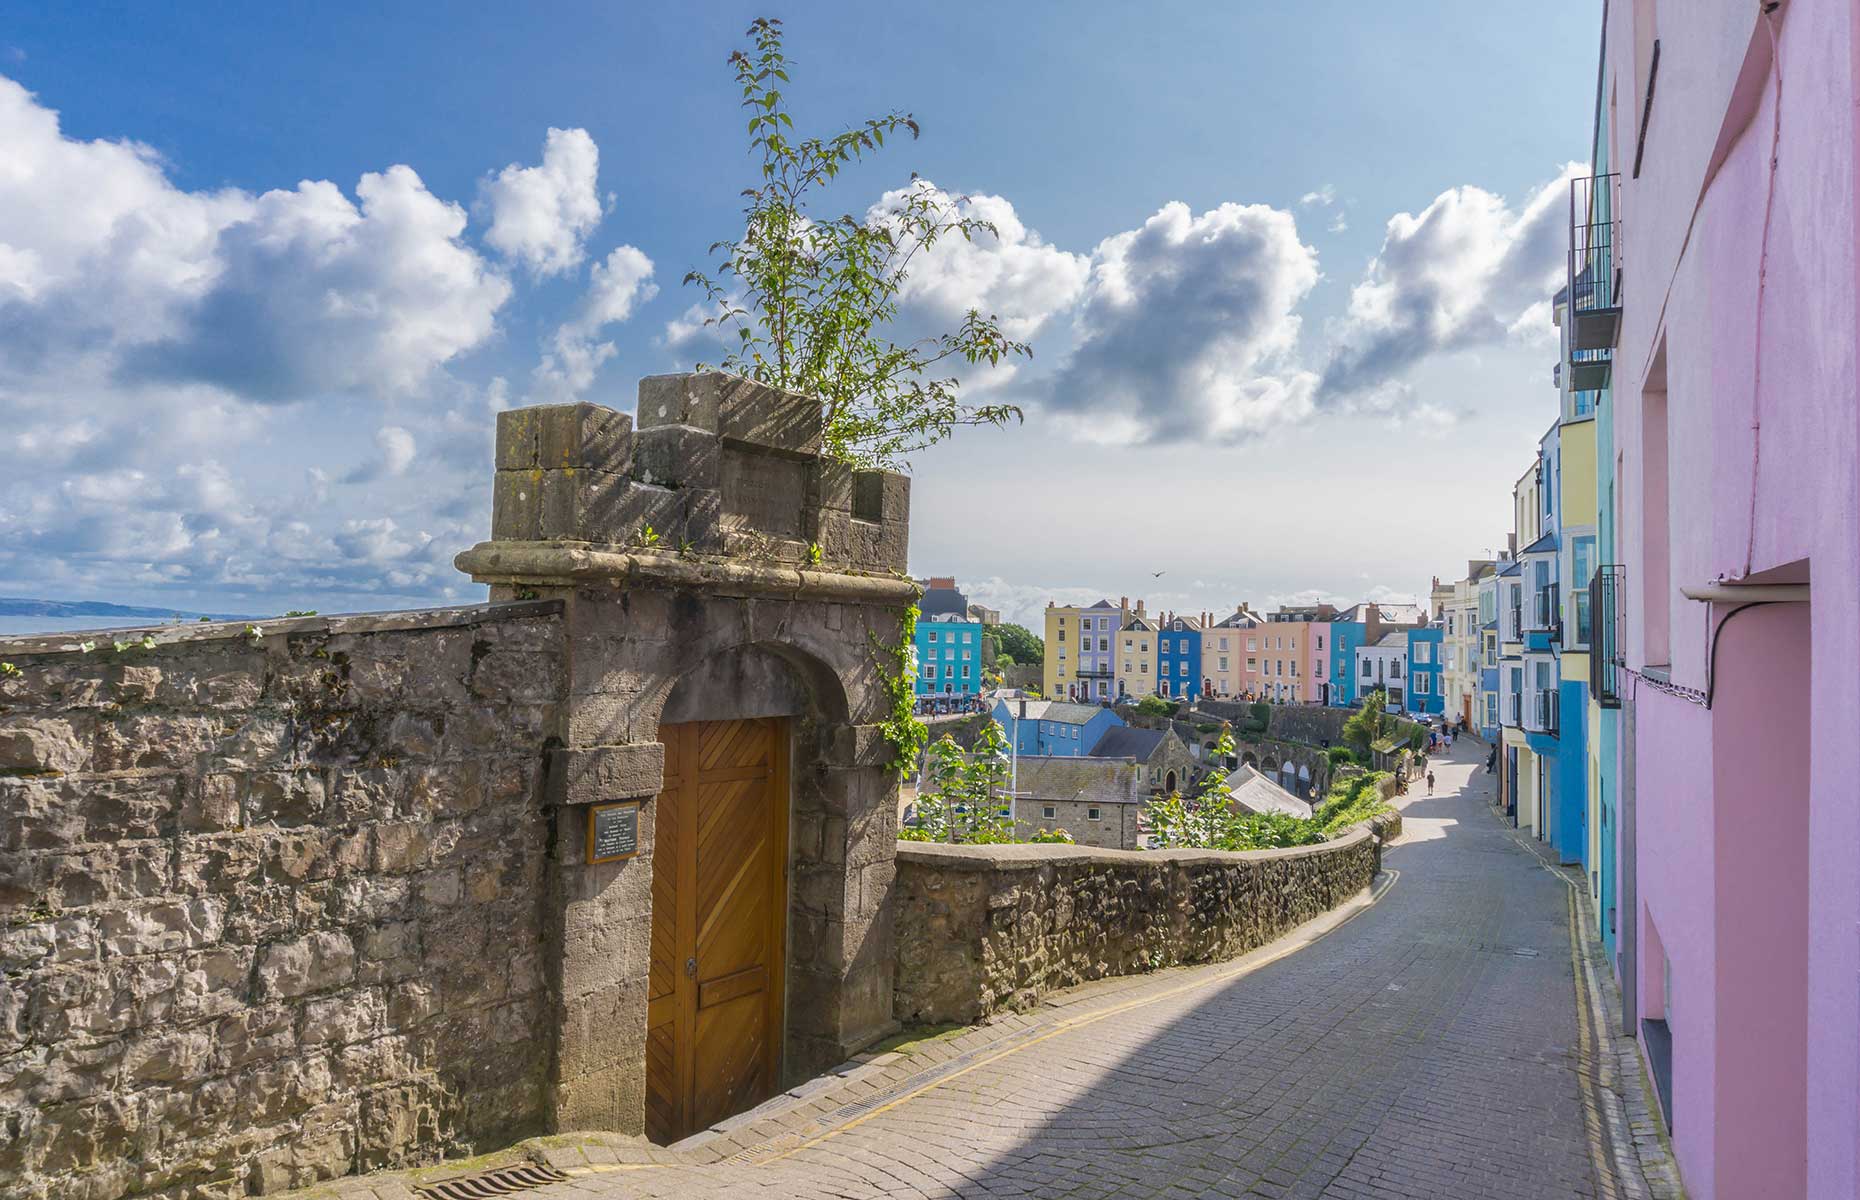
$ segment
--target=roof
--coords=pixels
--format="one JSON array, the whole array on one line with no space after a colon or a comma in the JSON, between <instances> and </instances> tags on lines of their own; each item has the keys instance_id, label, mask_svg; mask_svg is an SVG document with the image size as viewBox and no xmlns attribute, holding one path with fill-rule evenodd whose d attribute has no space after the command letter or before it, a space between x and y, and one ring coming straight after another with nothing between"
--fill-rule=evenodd
<instances>
[{"instance_id":1,"label":"roof","mask_svg":"<svg viewBox=\"0 0 1860 1200\"><path fill-rule=\"evenodd\" d=\"M1133 617L1121 628L1126 631L1137 631L1154 632L1156 628L1154 624L1142 617Z\"/></svg>"},{"instance_id":2,"label":"roof","mask_svg":"<svg viewBox=\"0 0 1860 1200\"><path fill-rule=\"evenodd\" d=\"M964 618L967 614L968 601L960 590L954 588L926 587L918 603L920 611L926 618L950 612Z\"/></svg>"},{"instance_id":3,"label":"roof","mask_svg":"<svg viewBox=\"0 0 1860 1200\"><path fill-rule=\"evenodd\" d=\"M1381 638L1369 648L1380 648L1405 649L1408 641L1408 629L1399 629L1382 634Z\"/></svg>"},{"instance_id":4,"label":"roof","mask_svg":"<svg viewBox=\"0 0 1860 1200\"><path fill-rule=\"evenodd\" d=\"M1558 551L1558 540L1555 531L1546 533L1520 551L1520 554L1545 553Z\"/></svg>"},{"instance_id":5,"label":"roof","mask_svg":"<svg viewBox=\"0 0 1860 1200\"><path fill-rule=\"evenodd\" d=\"M1199 618L1177 616L1171 618L1168 623L1169 629L1177 632L1192 631L1197 632L1201 631L1202 627Z\"/></svg>"},{"instance_id":6,"label":"roof","mask_svg":"<svg viewBox=\"0 0 1860 1200\"><path fill-rule=\"evenodd\" d=\"M1088 757L1103 758L1128 758L1147 763L1169 731L1128 726L1116 726L1107 731L1088 752Z\"/></svg>"},{"instance_id":7,"label":"roof","mask_svg":"<svg viewBox=\"0 0 1860 1200\"><path fill-rule=\"evenodd\" d=\"M1375 606L1382 622L1399 623L1412 623L1424 621L1427 615L1425 609L1417 604L1377 603Z\"/></svg>"},{"instance_id":8,"label":"roof","mask_svg":"<svg viewBox=\"0 0 1860 1200\"><path fill-rule=\"evenodd\" d=\"M1088 756L1023 756L1018 757L1015 785L1018 799L1075 801L1096 804L1136 804L1147 798L1142 787L1140 766L1124 760L1109 760Z\"/></svg>"},{"instance_id":9,"label":"roof","mask_svg":"<svg viewBox=\"0 0 1860 1200\"><path fill-rule=\"evenodd\" d=\"M1263 624L1262 619L1256 614L1242 610L1237 610L1231 615L1215 624L1217 628L1252 628Z\"/></svg>"},{"instance_id":10,"label":"roof","mask_svg":"<svg viewBox=\"0 0 1860 1200\"><path fill-rule=\"evenodd\" d=\"M1227 775L1226 781L1236 803L1251 814L1280 813L1309 819L1313 811L1311 805L1289 792L1252 767L1244 764Z\"/></svg>"},{"instance_id":11,"label":"roof","mask_svg":"<svg viewBox=\"0 0 1860 1200\"><path fill-rule=\"evenodd\" d=\"M1099 706L1046 700L1028 700L1026 704L1025 719L1083 725L1102 712L1109 711ZM1019 716L1018 700L1009 706L1011 716Z\"/></svg>"},{"instance_id":12,"label":"roof","mask_svg":"<svg viewBox=\"0 0 1860 1200\"><path fill-rule=\"evenodd\" d=\"M1521 563L1514 560L1498 571L1498 575L1502 577L1518 576L1521 572Z\"/></svg>"},{"instance_id":13,"label":"roof","mask_svg":"<svg viewBox=\"0 0 1860 1200\"><path fill-rule=\"evenodd\" d=\"M1105 609L1118 607L1110 604L1107 599L1101 599L1088 607L1092 609Z\"/></svg>"}]
</instances>

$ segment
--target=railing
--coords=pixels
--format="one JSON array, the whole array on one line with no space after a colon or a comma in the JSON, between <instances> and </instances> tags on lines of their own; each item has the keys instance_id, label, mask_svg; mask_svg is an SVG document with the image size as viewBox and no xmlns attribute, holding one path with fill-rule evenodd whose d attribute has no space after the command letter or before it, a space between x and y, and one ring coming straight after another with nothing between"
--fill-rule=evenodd
<instances>
[{"instance_id":1,"label":"railing","mask_svg":"<svg viewBox=\"0 0 1860 1200\"><path fill-rule=\"evenodd\" d=\"M1522 695L1518 693L1510 693L1505 698L1505 713L1503 724L1515 728L1521 728L1523 723L1522 718Z\"/></svg>"},{"instance_id":2,"label":"railing","mask_svg":"<svg viewBox=\"0 0 1860 1200\"><path fill-rule=\"evenodd\" d=\"M1553 640L1561 638L1560 585L1552 583L1537 589L1534 597L1532 630L1548 632Z\"/></svg>"},{"instance_id":3,"label":"railing","mask_svg":"<svg viewBox=\"0 0 1860 1200\"><path fill-rule=\"evenodd\" d=\"M1621 255L1619 209L1619 174L1575 178L1571 183L1568 294L1572 348L1586 350L1613 346L1618 334L1621 305Z\"/></svg>"},{"instance_id":4,"label":"railing","mask_svg":"<svg viewBox=\"0 0 1860 1200\"><path fill-rule=\"evenodd\" d=\"M1521 603L1515 602L1509 606L1504 640L1508 642L1518 642L1522 640L1522 626Z\"/></svg>"},{"instance_id":5,"label":"railing","mask_svg":"<svg viewBox=\"0 0 1860 1200\"><path fill-rule=\"evenodd\" d=\"M1559 693L1551 689L1537 689L1532 692L1531 719L1530 729L1556 737L1560 731Z\"/></svg>"},{"instance_id":6,"label":"railing","mask_svg":"<svg viewBox=\"0 0 1860 1200\"><path fill-rule=\"evenodd\" d=\"M1618 565L1605 565L1598 568L1588 588L1589 608L1593 627L1591 633L1590 678L1591 691L1600 706L1612 708L1620 707L1625 664L1624 629L1625 597L1625 569Z\"/></svg>"}]
</instances>

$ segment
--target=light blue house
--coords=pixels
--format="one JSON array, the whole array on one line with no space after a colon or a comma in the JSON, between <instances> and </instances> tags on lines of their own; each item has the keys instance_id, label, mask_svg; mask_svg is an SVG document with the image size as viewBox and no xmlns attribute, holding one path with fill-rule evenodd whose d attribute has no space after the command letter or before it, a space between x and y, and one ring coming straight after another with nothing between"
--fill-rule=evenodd
<instances>
[{"instance_id":1,"label":"light blue house","mask_svg":"<svg viewBox=\"0 0 1860 1200\"><path fill-rule=\"evenodd\" d=\"M1017 754L1064 757L1088 755L1108 730L1126 725L1109 707L1041 700L999 699L993 710L994 719L1002 726L1005 737Z\"/></svg>"},{"instance_id":2,"label":"light blue house","mask_svg":"<svg viewBox=\"0 0 1860 1200\"><path fill-rule=\"evenodd\" d=\"M918 620L914 641L917 665L915 691L918 696L974 697L980 693L982 662L982 623L949 613Z\"/></svg>"},{"instance_id":3,"label":"light blue house","mask_svg":"<svg viewBox=\"0 0 1860 1200\"><path fill-rule=\"evenodd\" d=\"M1367 624L1359 619L1340 619L1330 621L1331 645L1331 676L1328 693L1328 704L1337 707L1354 708L1359 702L1357 679L1355 667L1357 650L1366 643ZM1365 606L1359 605L1345 612L1343 618L1350 618Z\"/></svg>"},{"instance_id":4,"label":"light blue house","mask_svg":"<svg viewBox=\"0 0 1860 1200\"><path fill-rule=\"evenodd\" d=\"M1437 623L1407 630L1409 677L1404 701L1408 712L1424 716L1441 715L1444 711L1442 652L1445 628Z\"/></svg>"}]
</instances>

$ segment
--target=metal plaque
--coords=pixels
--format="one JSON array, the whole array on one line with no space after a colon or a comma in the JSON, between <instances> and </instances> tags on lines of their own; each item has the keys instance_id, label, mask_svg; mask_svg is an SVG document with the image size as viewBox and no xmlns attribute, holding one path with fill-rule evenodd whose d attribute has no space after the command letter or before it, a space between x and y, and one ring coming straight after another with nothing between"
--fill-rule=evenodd
<instances>
[{"instance_id":1,"label":"metal plaque","mask_svg":"<svg viewBox=\"0 0 1860 1200\"><path fill-rule=\"evenodd\" d=\"M640 806L638 800L620 803L591 805L588 812L587 860L590 865L630 858L638 851L638 825Z\"/></svg>"}]
</instances>

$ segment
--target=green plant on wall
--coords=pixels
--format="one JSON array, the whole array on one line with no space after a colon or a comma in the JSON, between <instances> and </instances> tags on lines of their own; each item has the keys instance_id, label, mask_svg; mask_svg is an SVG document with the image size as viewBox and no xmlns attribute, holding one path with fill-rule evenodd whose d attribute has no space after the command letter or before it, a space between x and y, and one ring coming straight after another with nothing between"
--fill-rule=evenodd
<instances>
[{"instance_id":1,"label":"green plant on wall","mask_svg":"<svg viewBox=\"0 0 1860 1200\"><path fill-rule=\"evenodd\" d=\"M893 754L887 765L893 774L902 777L912 771L928 739L928 728L915 713L915 631L921 611L914 600L903 612L899 627L899 641L888 645L868 631L878 669L879 683L887 702L886 712L879 722L880 731L892 748Z\"/></svg>"},{"instance_id":2,"label":"green plant on wall","mask_svg":"<svg viewBox=\"0 0 1860 1200\"><path fill-rule=\"evenodd\" d=\"M746 31L755 46L730 56L747 122L750 155L760 159L756 185L744 190L741 234L712 244L715 272L691 271L684 281L703 290L713 324L727 335L722 369L821 399L827 452L864 465L895 465L916 450L936 444L962 425L1004 425L1022 416L1013 404L965 404L956 369L1029 354L1030 347L1005 335L995 317L971 308L953 330L893 342L890 337L914 257L946 237L996 237L993 224L971 215L964 202L916 178L886 196L881 209L861 216L822 214L815 205L837 175L884 146L887 136L919 134L912 116L895 110L823 138L797 134L784 90L791 83L780 20L761 18Z\"/></svg>"},{"instance_id":3,"label":"green plant on wall","mask_svg":"<svg viewBox=\"0 0 1860 1200\"><path fill-rule=\"evenodd\" d=\"M1012 766L1005 737L999 723L990 720L981 732L973 749L967 753L947 734L930 746L912 824L899 831L901 840L978 844L1003 844L1015 841L1010 786Z\"/></svg>"}]
</instances>

